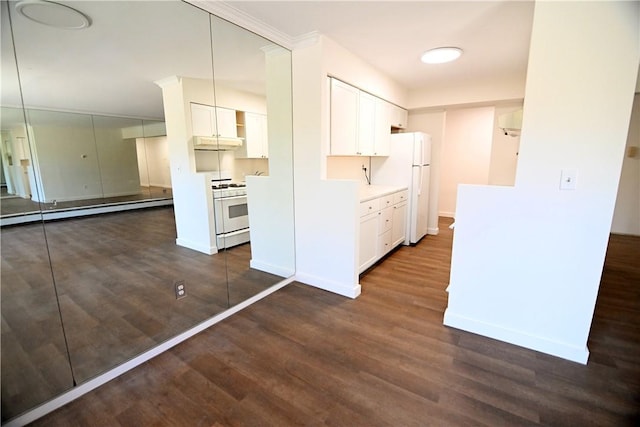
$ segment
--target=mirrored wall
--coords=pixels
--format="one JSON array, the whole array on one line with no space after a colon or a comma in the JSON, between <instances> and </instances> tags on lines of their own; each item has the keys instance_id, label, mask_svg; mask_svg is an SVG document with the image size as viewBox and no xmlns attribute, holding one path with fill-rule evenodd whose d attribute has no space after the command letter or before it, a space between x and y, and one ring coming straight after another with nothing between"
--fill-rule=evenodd
<instances>
[{"instance_id":1,"label":"mirrored wall","mask_svg":"<svg viewBox=\"0 0 640 427\"><path fill-rule=\"evenodd\" d=\"M2 219L1 236L2 278L2 422L10 419L118 365L284 280L294 272L291 94L291 52L259 36L182 1L84 1L60 2L65 9L49 2L2 2ZM42 18L72 13L55 23Z\"/></svg>"}]
</instances>

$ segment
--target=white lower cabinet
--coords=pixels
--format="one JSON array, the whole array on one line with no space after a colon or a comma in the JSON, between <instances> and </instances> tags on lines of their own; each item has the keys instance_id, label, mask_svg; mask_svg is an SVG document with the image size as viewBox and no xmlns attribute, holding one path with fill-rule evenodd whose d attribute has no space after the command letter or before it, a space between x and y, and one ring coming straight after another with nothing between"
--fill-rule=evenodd
<instances>
[{"instance_id":1,"label":"white lower cabinet","mask_svg":"<svg viewBox=\"0 0 640 427\"><path fill-rule=\"evenodd\" d=\"M359 273L363 272L395 247L405 241L406 227L407 199L407 190L397 192L376 198L360 203L360 228L359 251Z\"/></svg>"},{"instance_id":2,"label":"white lower cabinet","mask_svg":"<svg viewBox=\"0 0 640 427\"><path fill-rule=\"evenodd\" d=\"M405 200L404 202L397 204L393 206L393 217L392 221L391 242L392 248L404 242L406 237L406 229L407 207L407 203Z\"/></svg>"},{"instance_id":3,"label":"white lower cabinet","mask_svg":"<svg viewBox=\"0 0 640 427\"><path fill-rule=\"evenodd\" d=\"M377 258L377 246L378 235L377 231L378 227L378 212L363 216L360 220L359 259L360 272L365 268L373 264Z\"/></svg>"}]
</instances>

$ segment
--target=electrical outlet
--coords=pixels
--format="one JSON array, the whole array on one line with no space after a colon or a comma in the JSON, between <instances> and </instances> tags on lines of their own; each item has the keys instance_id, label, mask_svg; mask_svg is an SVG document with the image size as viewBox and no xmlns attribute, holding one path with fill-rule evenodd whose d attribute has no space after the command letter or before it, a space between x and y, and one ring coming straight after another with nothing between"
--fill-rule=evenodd
<instances>
[{"instance_id":1,"label":"electrical outlet","mask_svg":"<svg viewBox=\"0 0 640 427\"><path fill-rule=\"evenodd\" d=\"M577 169L562 169L561 172L560 190L576 190L577 173Z\"/></svg>"},{"instance_id":2,"label":"electrical outlet","mask_svg":"<svg viewBox=\"0 0 640 427\"><path fill-rule=\"evenodd\" d=\"M180 299L186 296L186 287L185 280L179 280L174 282L174 287L175 291L176 299Z\"/></svg>"}]
</instances>

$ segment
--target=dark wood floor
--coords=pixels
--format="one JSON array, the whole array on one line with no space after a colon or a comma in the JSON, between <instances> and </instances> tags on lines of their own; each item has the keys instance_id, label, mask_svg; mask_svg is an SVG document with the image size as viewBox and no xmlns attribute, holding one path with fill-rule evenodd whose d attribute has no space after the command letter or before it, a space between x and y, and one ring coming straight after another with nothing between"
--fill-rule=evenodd
<instances>
[{"instance_id":1,"label":"dark wood floor","mask_svg":"<svg viewBox=\"0 0 640 427\"><path fill-rule=\"evenodd\" d=\"M281 281L282 277L249 268L250 244L240 245L212 256L177 246L174 216L171 206L58 221L29 224L2 228L2 299L2 421L6 420L71 388L74 380L79 384L143 352ZM187 297L177 301L173 284L177 279L186 281ZM62 319L69 350L67 354L61 323ZM59 313L54 283L59 302Z\"/></svg>"},{"instance_id":2,"label":"dark wood floor","mask_svg":"<svg viewBox=\"0 0 640 427\"><path fill-rule=\"evenodd\" d=\"M354 301L297 283L288 286L165 353L34 423L43 426L148 426L309 425L368 426L504 426L527 425L584 426L637 426L640 419L640 238L612 236L590 340L591 359L586 366L442 326L452 238L446 222L440 222L441 235L428 237L415 247L403 247L362 278L363 294Z\"/></svg>"}]
</instances>

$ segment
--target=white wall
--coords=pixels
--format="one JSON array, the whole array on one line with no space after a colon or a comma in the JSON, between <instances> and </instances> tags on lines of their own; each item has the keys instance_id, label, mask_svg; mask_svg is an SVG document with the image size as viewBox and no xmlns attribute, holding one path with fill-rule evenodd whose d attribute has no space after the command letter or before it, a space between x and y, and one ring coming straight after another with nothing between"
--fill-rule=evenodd
<instances>
[{"instance_id":1,"label":"white wall","mask_svg":"<svg viewBox=\"0 0 640 427\"><path fill-rule=\"evenodd\" d=\"M524 98L525 78L519 75L514 76L501 78L498 83L494 79L485 82L473 80L466 85L446 86L428 87L422 90L414 90L409 93L408 103L404 104L406 108L416 110L428 107L432 108L446 106L465 105L477 103L487 104L495 102L502 102L506 100L520 100Z\"/></svg>"},{"instance_id":2,"label":"white wall","mask_svg":"<svg viewBox=\"0 0 640 427\"><path fill-rule=\"evenodd\" d=\"M153 186L167 188L171 188L170 162L168 148L168 142L166 136L137 138L136 143L138 162L138 167L140 174L140 181L142 186Z\"/></svg>"},{"instance_id":3,"label":"white wall","mask_svg":"<svg viewBox=\"0 0 640 427\"><path fill-rule=\"evenodd\" d=\"M208 81L175 77L170 77L156 82L162 88L170 163L174 210L177 233L176 244L208 254L217 253L213 215L213 207L210 178L206 173L196 173L196 163L192 137L190 102L196 102L213 106L212 82Z\"/></svg>"},{"instance_id":4,"label":"white wall","mask_svg":"<svg viewBox=\"0 0 640 427\"><path fill-rule=\"evenodd\" d=\"M251 237L251 267L286 277L293 275L296 269L295 262L293 172L292 86L291 63L291 53L283 48L274 48L266 52L266 81L268 120L269 166L265 160L256 159L241 161L236 161L236 165L242 165L266 172L270 176L246 176L248 190L250 231Z\"/></svg>"},{"instance_id":5,"label":"white wall","mask_svg":"<svg viewBox=\"0 0 640 427\"><path fill-rule=\"evenodd\" d=\"M360 185L368 185L368 182L362 167L366 167L367 171L367 175L370 179L370 157L350 156L329 156L327 158L326 173L327 179L345 179L354 180L360 182Z\"/></svg>"},{"instance_id":6,"label":"white wall","mask_svg":"<svg viewBox=\"0 0 640 427\"><path fill-rule=\"evenodd\" d=\"M34 200L49 203L56 201L64 201L96 198L103 197L98 159L91 118L91 115L35 110L27 110L28 119L35 155L39 161L34 164L39 191L33 194Z\"/></svg>"},{"instance_id":7,"label":"white wall","mask_svg":"<svg viewBox=\"0 0 640 427\"><path fill-rule=\"evenodd\" d=\"M512 112L522 108L522 102L511 105L504 105L496 106L495 111L495 118L493 126L493 140L491 148L488 183L491 185L501 185L512 186L515 184L520 136L513 136L505 135L503 131L498 127L498 117L503 114Z\"/></svg>"},{"instance_id":8,"label":"white wall","mask_svg":"<svg viewBox=\"0 0 640 427\"><path fill-rule=\"evenodd\" d=\"M535 10L524 107L524 119L515 187L463 186L459 189L449 291L449 302L444 321L448 325L584 363L588 357L587 342L605 256L629 123L640 53L640 4L636 2L537 2ZM561 169L577 169L577 189L564 191L559 190Z\"/></svg>"},{"instance_id":9,"label":"white wall","mask_svg":"<svg viewBox=\"0 0 640 427\"><path fill-rule=\"evenodd\" d=\"M622 169L611 230L614 233L636 235L640 235L640 94L636 93L634 100L633 108Z\"/></svg>"},{"instance_id":10,"label":"white wall","mask_svg":"<svg viewBox=\"0 0 640 427\"><path fill-rule=\"evenodd\" d=\"M479 108L472 108L448 110L446 114L445 133L446 137L442 146L442 162L439 195L440 193L439 208L441 216L455 217L458 184L488 184L494 117L494 107L481 107Z\"/></svg>"},{"instance_id":11,"label":"white wall","mask_svg":"<svg viewBox=\"0 0 640 427\"><path fill-rule=\"evenodd\" d=\"M429 203L428 226L428 234L437 235L439 231L438 221L439 213L439 207L440 187L442 172L442 154L445 135L445 117L446 115L444 110L432 111L410 112L408 119L408 123L407 132L419 131L430 135L432 139L430 190Z\"/></svg>"},{"instance_id":12,"label":"white wall","mask_svg":"<svg viewBox=\"0 0 640 427\"><path fill-rule=\"evenodd\" d=\"M360 294L357 264L358 257L357 244L359 235L358 212L358 180L323 180L327 175L326 155L329 151L328 129L329 123L328 111L329 95L327 84L327 75L334 76L399 105L406 105L406 92L391 80L326 37L320 36L308 41L293 50L294 148L296 251L296 280L353 298Z\"/></svg>"}]
</instances>

